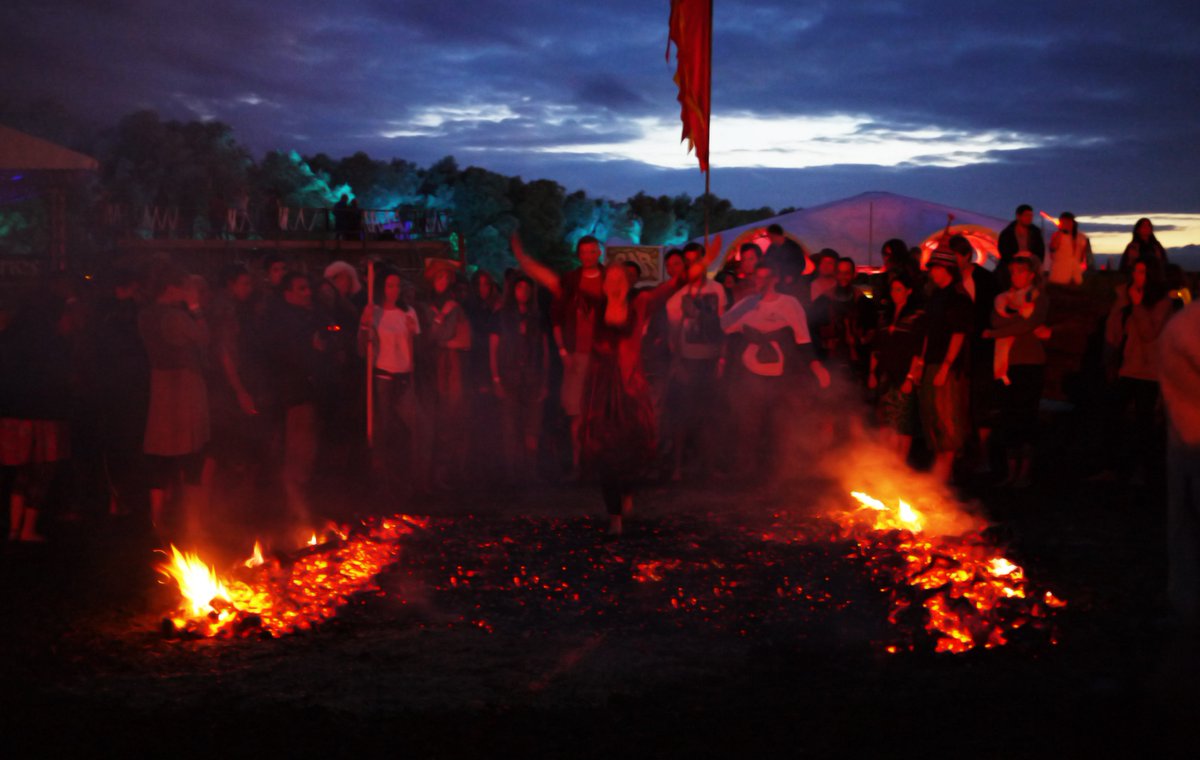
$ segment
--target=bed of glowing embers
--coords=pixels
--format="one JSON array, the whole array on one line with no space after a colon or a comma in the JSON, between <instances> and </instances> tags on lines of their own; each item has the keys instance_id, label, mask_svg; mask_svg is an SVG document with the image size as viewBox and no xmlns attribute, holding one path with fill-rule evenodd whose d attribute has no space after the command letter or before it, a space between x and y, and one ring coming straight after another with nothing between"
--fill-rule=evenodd
<instances>
[{"instance_id":1,"label":"bed of glowing embers","mask_svg":"<svg viewBox=\"0 0 1200 760\"><path fill-rule=\"evenodd\" d=\"M885 600L887 631L874 645L890 653L919 650L955 653L1003 646L1018 638L1035 646L1057 644L1054 615L1066 603L1009 558L978 522L964 521L959 511L931 499L913 504L852 492L837 506L800 517L777 511L766 531L741 526L688 530L685 520L645 522L640 539L605 543L590 520L535 517L499 520L398 516L316 530L303 547L265 552L257 544L235 568L217 569L196 554L171 546L161 567L165 583L179 587L181 605L163 620L164 633L174 638L268 638L302 632L335 617L345 606L388 594L377 581L401 560L420 568L424 580L462 612L453 624L502 633L505 627L549 627L583 619L591 625L652 620L692 631L701 626L731 635L753 636L766 625L801 628L816 617L844 614L855 602L846 581Z\"/></svg>"}]
</instances>

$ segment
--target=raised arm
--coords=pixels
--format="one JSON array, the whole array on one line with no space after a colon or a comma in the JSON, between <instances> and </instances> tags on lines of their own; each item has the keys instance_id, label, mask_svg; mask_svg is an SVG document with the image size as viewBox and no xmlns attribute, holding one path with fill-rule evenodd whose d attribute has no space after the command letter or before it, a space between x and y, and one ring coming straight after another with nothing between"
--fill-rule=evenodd
<instances>
[{"instance_id":1,"label":"raised arm","mask_svg":"<svg viewBox=\"0 0 1200 760\"><path fill-rule=\"evenodd\" d=\"M510 240L511 246L515 257L520 267L528 276L551 292L555 298L560 298L562 293L560 279L555 272L526 254L518 234L514 232Z\"/></svg>"},{"instance_id":2,"label":"raised arm","mask_svg":"<svg viewBox=\"0 0 1200 760\"><path fill-rule=\"evenodd\" d=\"M640 292L638 296L643 311L648 314L665 304L675 292L677 292L686 283L682 272L680 276L667 280L652 289Z\"/></svg>"},{"instance_id":3,"label":"raised arm","mask_svg":"<svg viewBox=\"0 0 1200 760\"><path fill-rule=\"evenodd\" d=\"M761 300L761 295L756 293L745 297L739 301L730 309L720 316L720 321L723 331L728 334L740 332L745 317L751 313Z\"/></svg>"}]
</instances>

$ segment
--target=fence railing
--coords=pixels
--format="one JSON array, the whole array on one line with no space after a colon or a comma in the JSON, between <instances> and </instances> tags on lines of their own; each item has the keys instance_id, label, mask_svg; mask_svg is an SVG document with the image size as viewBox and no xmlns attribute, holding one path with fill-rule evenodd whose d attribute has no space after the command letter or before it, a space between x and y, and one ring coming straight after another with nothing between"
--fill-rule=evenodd
<instances>
[{"instance_id":1,"label":"fence railing","mask_svg":"<svg viewBox=\"0 0 1200 760\"><path fill-rule=\"evenodd\" d=\"M302 207L276 206L210 209L207 214L184 212L177 206L106 204L100 209L101 225L117 237L163 239L206 239L354 240L363 239L394 240L431 240L448 239L453 231L453 218L447 210L402 206L390 209L362 209L351 207Z\"/></svg>"}]
</instances>

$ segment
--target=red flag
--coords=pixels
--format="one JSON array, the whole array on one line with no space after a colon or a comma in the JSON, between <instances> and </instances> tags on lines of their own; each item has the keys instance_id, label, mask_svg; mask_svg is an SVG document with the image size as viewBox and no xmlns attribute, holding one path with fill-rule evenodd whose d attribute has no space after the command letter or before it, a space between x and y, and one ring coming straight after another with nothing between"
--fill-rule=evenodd
<instances>
[{"instance_id":1,"label":"red flag","mask_svg":"<svg viewBox=\"0 0 1200 760\"><path fill-rule=\"evenodd\" d=\"M666 56L669 62L671 42L675 44L677 52L677 69L674 79L679 89L678 99L681 105L682 139L688 141L689 151L694 150L702 172L709 171L709 138L711 77L712 0L671 0L670 29Z\"/></svg>"}]
</instances>

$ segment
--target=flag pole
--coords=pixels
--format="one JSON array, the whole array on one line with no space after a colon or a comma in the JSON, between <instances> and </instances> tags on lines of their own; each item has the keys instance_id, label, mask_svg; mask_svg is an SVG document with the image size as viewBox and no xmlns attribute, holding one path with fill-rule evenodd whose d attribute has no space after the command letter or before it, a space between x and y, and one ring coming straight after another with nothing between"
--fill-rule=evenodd
<instances>
[{"instance_id":1,"label":"flag pole","mask_svg":"<svg viewBox=\"0 0 1200 760\"><path fill-rule=\"evenodd\" d=\"M373 392L373 375L375 359L374 342L371 338L370 330L368 332L366 354L366 434L368 450L373 448L374 421L373 416L374 401ZM375 280L373 259L368 257L367 263L368 295L367 311L371 316L371 326L374 327L374 292Z\"/></svg>"},{"instance_id":2,"label":"flag pole","mask_svg":"<svg viewBox=\"0 0 1200 760\"><path fill-rule=\"evenodd\" d=\"M708 23L709 33L707 37L707 50L706 59L709 65L709 74L707 81L706 103L708 104L708 112L705 116L707 121L706 130L706 153L711 143L711 102L712 80L711 74L712 58L712 48L713 0L708 1ZM710 186L711 170L711 165L706 154L706 164L704 168L705 180L705 204L704 208L705 226L705 255L714 259L719 252L714 253L709 251L710 239L710 212L712 201Z\"/></svg>"}]
</instances>

